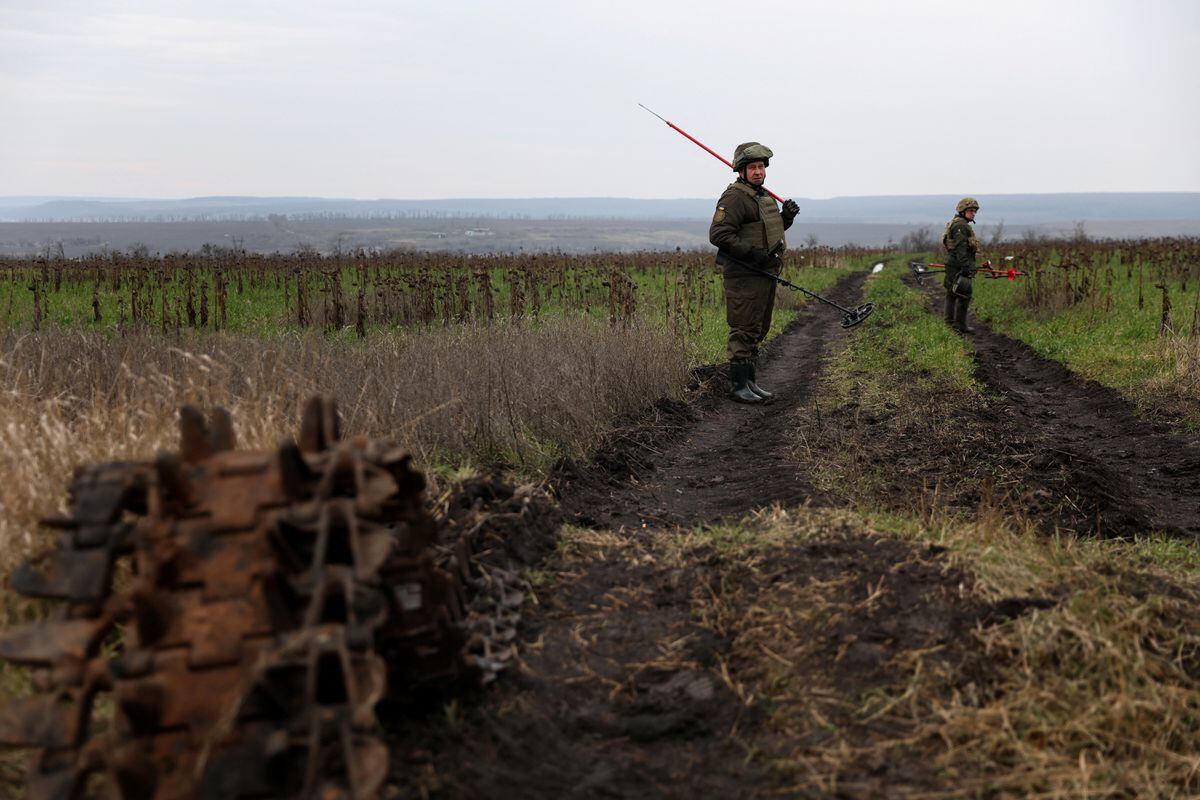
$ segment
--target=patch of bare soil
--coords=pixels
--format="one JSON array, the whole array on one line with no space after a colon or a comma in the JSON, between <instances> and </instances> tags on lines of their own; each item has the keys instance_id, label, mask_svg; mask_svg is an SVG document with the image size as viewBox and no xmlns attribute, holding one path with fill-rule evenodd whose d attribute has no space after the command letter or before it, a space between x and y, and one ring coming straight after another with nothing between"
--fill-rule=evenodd
<instances>
[{"instance_id":1,"label":"patch of bare soil","mask_svg":"<svg viewBox=\"0 0 1200 800\"><path fill-rule=\"evenodd\" d=\"M719 540L662 528L610 531L575 529L547 566L550 577L527 616L515 664L489 692L396 729L392 746L407 759L396 759L395 796L463 798L667 798L780 796L835 797L898 796L935 789L941 780L916 751L880 750L875 742L902 738L915 722L873 704L873 698L900 696L914 674L944 673L943 696L986 681L973 631L1025 611L1023 600L992 606L971 598L969 577L954 567L938 548L920 547L869 532L856 519L814 509L798 509L784 525L795 533L767 545L724 546Z\"/></svg>"}]
</instances>

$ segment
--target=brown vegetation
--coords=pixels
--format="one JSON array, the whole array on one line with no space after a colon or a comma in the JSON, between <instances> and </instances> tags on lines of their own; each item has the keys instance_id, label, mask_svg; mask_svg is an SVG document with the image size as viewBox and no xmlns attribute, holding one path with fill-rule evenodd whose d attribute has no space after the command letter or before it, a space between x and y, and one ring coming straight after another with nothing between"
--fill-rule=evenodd
<instances>
[{"instance_id":1,"label":"brown vegetation","mask_svg":"<svg viewBox=\"0 0 1200 800\"><path fill-rule=\"evenodd\" d=\"M500 460L535 470L561 454L582 453L614 418L681 390L687 367L681 344L665 328L639 323L617 328L577 321L548 323L534 330L508 326L487 330L468 327L372 340L370 347L329 340L318 335L253 338L224 335L168 339L149 334L111 338L81 331L0 336L0 508L0 573L5 573L38 541L37 519L64 510L64 490L73 469L80 464L118 459L144 459L173 443L176 430L175 410L185 403L230 409L236 419L238 440L251 448L270 448L290 432L304 398L319 393L338 395L347 431L403 441L425 465Z\"/></svg>"}]
</instances>

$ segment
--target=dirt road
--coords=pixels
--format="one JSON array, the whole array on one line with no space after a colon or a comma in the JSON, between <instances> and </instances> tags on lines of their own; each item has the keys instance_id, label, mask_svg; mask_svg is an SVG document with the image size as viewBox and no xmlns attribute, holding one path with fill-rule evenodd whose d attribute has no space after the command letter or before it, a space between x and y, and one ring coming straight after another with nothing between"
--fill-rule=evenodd
<instances>
[{"instance_id":1,"label":"dirt road","mask_svg":"<svg viewBox=\"0 0 1200 800\"><path fill-rule=\"evenodd\" d=\"M838 314L813 303L773 342L759 369L758 382L777 395L770 403L755 406L734 404L724 398L725 378L721 371L711 374L712 393L694 409L676 409L661 420L659 440L636 443L637 454L623 453L618 464L641 458L632 476L591 473L582 481L567 481L562 500L568 512L596 526L657 529L708 523L723 519L737 520L752 510L779 504L821 503L803 469L791 456L796 414L805 407L831 342L844 335ZM828 293L831 299L844 305L857 305L866 274L859 274L843 280Z\"/></svg>"},{"instance_id":2,"label":"dirt road","mask_svg":"<svg viewBox=\"0 0 1200 800\"><path fill-rule=\"evenodd\" d=\"M660 403L653 414L617 434L590 465L563 465L557 484L567 522L555 554L533 566L538 603L527 607L519 657L497 686L393 730L394 796L464 798L906 797L945 793L945 778L916 743L899 758L875 744L905 738L904 724L886 714L862 714L863 698L902 696L913 673L937 674L946 697L986 687L990 668L975 638L981 629L1056 601L1044 598L1010 598L986 604L972 594L972 582L940 548L917 545L864 529L856 516L823 507L839 502L813 490L811 463L796 459L795 430L809 424L816 441L831 426L863 443L863 457L896 475L890 489L898 506L921 503L922 484L909 478L934 464L991 458L1039 489L1037 497L1069 498L1074 520L1097 520L1107 532L1121 532L1152 522L1179 532L1196 531L1195 489L1200 459L1192 444L1136 419L1126 405L996 333L977 333L978 377L999 396L1000 422L979 419L985 432L966 454L933 435L864 435L887 425L828 408L824 421L810 425L812 389L841 330L838 315L810 306L774 343L760 370L760 382L778 395L770 406L742 407L724 399L724 377L715 371L692 403ZM788 517L796 532L786 541L729 543L695 526L757 514ZM844 279L829 294L844 305L858 303L865 275ZM1061 503L1047 503L1047 521L1064 520ZM775 504L795 512L763 511Z\"/></svg>"},{"instance_id":3,"label":"dirt road","mask_svg":"<svg viewBox=\"0 0 1200 800\"><path fill-rule=\"evenodd\" d=\"M780 793L795 797L795 777L775 763L800 749L826 747L824 729L840 720L854 740L867 743L876 733L851 721L842 700L905 678L884 665L898 653L937 652L939 662L967 663L974 658L969 631L996 611L963 597L961 588L968 579L946 564L940 552L876 537L835 518L804 521L819 529L806 539L771 550L774 580L761 579L758 556L734 555L686 537L691 526L742 516L777 503L786 506L823 502L813 492L804 467L791 458L793 415L803 408L829 345L841 332L839 316L811 306L777 339L760 369L760 382L778 394L769 406L741 406L725 401L723 376L693 405L661 404L656 415L585 467L564 469L560 487L563 510L573 523L529 614L519 662L490 693L455 710L453 725L429 720L396 735L394 748L413 755L397 772L397 786L414 787L409 796L520 798L603 797L746 797ZM801 741L770 723L768 705L754 701L752 688L762 657L754 642L761 629L741 626L748 613L734 612L728 625L705 620L718 609L782 601L831 608L843 604L851 612L826 618L797 618L779 635L805 643L793 679L821 694L797 719L807 721L810 737ZM915 763L890 767L863 753L838 768L843 786L879 788L898 779L927 788L935 784ZM856 304L865 275L843 279L829 294L844 304ZM896 590L867 610L852 609L899 573ZM800 596L823 586L820 601Z\"/></svg>"}]
</instances>

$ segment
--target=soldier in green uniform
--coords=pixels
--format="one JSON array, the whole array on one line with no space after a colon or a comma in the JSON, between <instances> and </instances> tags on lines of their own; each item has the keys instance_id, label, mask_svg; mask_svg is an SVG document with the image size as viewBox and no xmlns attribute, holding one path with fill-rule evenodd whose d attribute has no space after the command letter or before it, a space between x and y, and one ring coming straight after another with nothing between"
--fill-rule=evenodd
<instances>
[{"instance_id":1,"label":"soldier in green uniform","mask_svg":"<svg viewBox=\"0 0 1200 800\"><path fill-rule=\"evenodd\" d=\"M784 231L790 227L800 208L790 198L780 207L763 186L772 151L760 143L747 141L736 148L732 162L738 177L719 198L708 237L718 249L716 261L722 268L729 334L727 347L732 399L747 403L761 403L773 396L756 383L756 361L759 346L769 331L775 297L776 281L747 269L746 264L776 275L782 268L780 253L785 246ZM779 251L771 252L779 244Z\"/></svg>"},{"instance_id":2,"label":"soldier in green uniform","mask_svg":"<svg viewBox=\"0 0 1200 800\"><path fill-rule=\"evenodd\" d=\"M980 245L972 226L980 204L973 198L967 197L959 201L956 207L956 214L947 224L944 230L942 241L947 253L944 281L946 296L944 315L946 323L961 333L973 333L972 329L967 326L966 317L972 294L972 283L976 267L976 256Z\"/></svg>"}]
</instances>

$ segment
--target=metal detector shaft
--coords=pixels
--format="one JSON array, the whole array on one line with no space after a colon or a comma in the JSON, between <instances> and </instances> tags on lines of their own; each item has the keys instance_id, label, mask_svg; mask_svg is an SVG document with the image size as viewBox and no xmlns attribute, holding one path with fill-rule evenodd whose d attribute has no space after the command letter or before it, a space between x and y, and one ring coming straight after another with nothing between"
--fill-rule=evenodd
<instances>
[{"instance_id":1,"label":"metal detector shaft","mask_svg":"<svg viewBox=\"0 0 1200 800\"><path fill-rule=\"evenodd\" d=\"M754 266L732 256L726 252L724 255L734 261L739 265L751 271L772 279L779 283L838 309L847 314L854 314L855 312L787 280L780 276ZM770 251L771 256L776 254L778 246Z\"/></svg>"}]
</instances>

